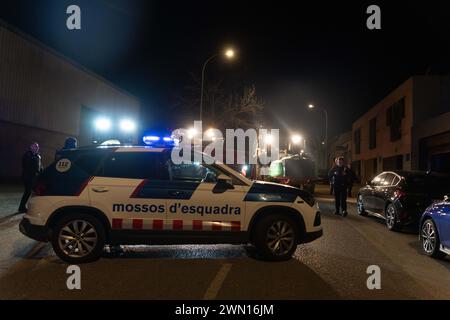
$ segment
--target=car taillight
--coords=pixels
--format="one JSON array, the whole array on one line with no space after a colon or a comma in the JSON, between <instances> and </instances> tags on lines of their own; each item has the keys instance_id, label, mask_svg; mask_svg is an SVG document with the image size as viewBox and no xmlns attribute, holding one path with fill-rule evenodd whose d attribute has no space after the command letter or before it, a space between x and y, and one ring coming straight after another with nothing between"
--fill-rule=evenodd
<instances>
[{"instance_id":1,"label":"car taillight","mask_svg":"<svg viewBox=\"0 0 450 320\"><path fill-rule=\"evenodd\" d=\"M397 198L401 198L405 196L406 196L406 192L400 189L398 189L394 192L394 196Z\"/></svg>"},{"instance_id":2,"label":"car taillight","mask_svg":"<svg viewBox=\"0 0 450 320\"><path fill-rule=\"evenodd\" d=\"M38 183L34 186L33 191L33 196L42 196L44 195L47 188L47 186L43 183Z\"/></svg>"}]
</instances>

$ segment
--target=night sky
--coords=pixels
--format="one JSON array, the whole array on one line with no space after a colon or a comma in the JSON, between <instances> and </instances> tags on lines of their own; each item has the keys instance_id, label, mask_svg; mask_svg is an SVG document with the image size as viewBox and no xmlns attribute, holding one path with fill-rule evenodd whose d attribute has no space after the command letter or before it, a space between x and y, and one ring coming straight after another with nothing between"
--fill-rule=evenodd
<instances>
[{"instance_id":1,"label":"night sky","mask_svg":"<svg viewBox=\"0 0 450 320\"><path fill-rule=\"evenodd\" d=\"M323 113L306 111L310 102L328 109L330 117L330 135L349 130L353 121L411 75L436 74L448 74L450 70L450 6L444 1L421 1L419 5L408 1L373 2L341 1L326 2L320 1L190 1L72 0L16 0L0 2L0 18L13 25L135 95L142 100L147 127L175 127L189 123L198 115L198 110L173 110L178 98L192 81L190 73L200 74L202 64L206 58L232 44L238 51L238 59L233 62L216 60L209 65L207 73L211 79L224 79L226 83L237 85L254 84L259 95L266 102L267 125L301 132L308 136L323 133ZM66 29L66 7L71 4L78 4L82 11L82 30L74 32ZM371 31L366 28L366 7L371 4L378 4L382 11L382 30Z\"/></svg>"}]
</instances>

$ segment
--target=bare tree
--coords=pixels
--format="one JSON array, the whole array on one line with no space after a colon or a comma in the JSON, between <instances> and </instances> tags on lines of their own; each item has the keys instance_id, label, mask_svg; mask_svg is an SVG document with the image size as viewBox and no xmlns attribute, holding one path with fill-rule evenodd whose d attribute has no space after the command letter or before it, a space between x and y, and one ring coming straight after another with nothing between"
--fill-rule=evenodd
<instances>
[{"instance_id":1,"label":"bare tree","mask_svg":"<svg viewBox=\"0 0 450 320\"><path fill-rule=\"evenodd\" d=\"M223 127L228 128L243 128L241 129L255 128L258 123L265 104L256 96L256 89L254 85L244 88L243 92L240 96L239 94L230 95L227 101L218 113L215 121Z\"/></svg>"},{"instance_id":2,"label":"bare tree","mask_svg":"<svg viewBox=\"0 0 450 320\"><path fill-rule=\"evenodd\" d=\"M223 130L227 128L240 128L245 129L252 128L256 128L264 108L264 103L257 97L255 85L244 87L243 92L239 93L227 93L223 85L223 80L211 82L206 82L204 88L204 97L203 122L216 128ZM197 112L199 111L200 97L200 88L201 82L199 78L192 74L192 83L185 87L183 95L178 97L173 109L174 111L183 109L188 110L193 119L198 119Z\"/></svg>"}]
</instances>

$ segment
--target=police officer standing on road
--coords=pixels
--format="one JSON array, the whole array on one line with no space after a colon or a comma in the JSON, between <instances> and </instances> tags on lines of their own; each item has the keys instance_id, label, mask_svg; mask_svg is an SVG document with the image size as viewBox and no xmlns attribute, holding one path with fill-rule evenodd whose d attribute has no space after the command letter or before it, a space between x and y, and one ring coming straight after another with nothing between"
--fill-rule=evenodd
<instances>
[{"instance_id":1,"label":"police officer standing on road","mask_svg":"<svg viewBox=\"0 0 450 320\"><path fill-rule=\"evenodd\" d=\"M33 181L40 171L42 167L41 162L41 156L39 153L39 145L36 141L30 145L30 146L28 151L23 155L22 160L22 179L24 186L24 192L20 204L19 209L19 213L26 213L27 211L26 204L31 194Z\"/></svg>"},{"instance_id":2,"label":"police officer standing on road","mask_svg":"<svg viewBox=\"0 0 450 320\"><path fill-rule=\"evenodd\" d=\"M342 209L342 216L347 216L347 197L349 181L350 177L349 168L345 165L343 157L339 157L336 162L336 165L331 169L329 173L329 178L331 182L332 180L335 199L335 209L336 209L335 213L336 215L340 214L340 209Z\"/></svg>"}]
</instances>

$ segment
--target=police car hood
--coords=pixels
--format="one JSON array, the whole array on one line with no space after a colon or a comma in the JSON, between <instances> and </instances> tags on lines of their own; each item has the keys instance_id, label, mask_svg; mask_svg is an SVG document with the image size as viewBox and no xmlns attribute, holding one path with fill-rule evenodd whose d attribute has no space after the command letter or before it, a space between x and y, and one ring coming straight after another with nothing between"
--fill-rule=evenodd
<instances>
[{"instance_id":1,"label":"police car hood","mask_svg":"<svg viewBox=\"0 0 450 320\"><path fill-rule=\"evenodd\" d=\"M247 201L263 201L286 202L294 202L298 196L308 203L312 203L314 200L313 196L307 192L298 188L281 184L269 182L259 181L254 181L251 186L246 198L247 198Z\"/></svg>"}]
</instances>

